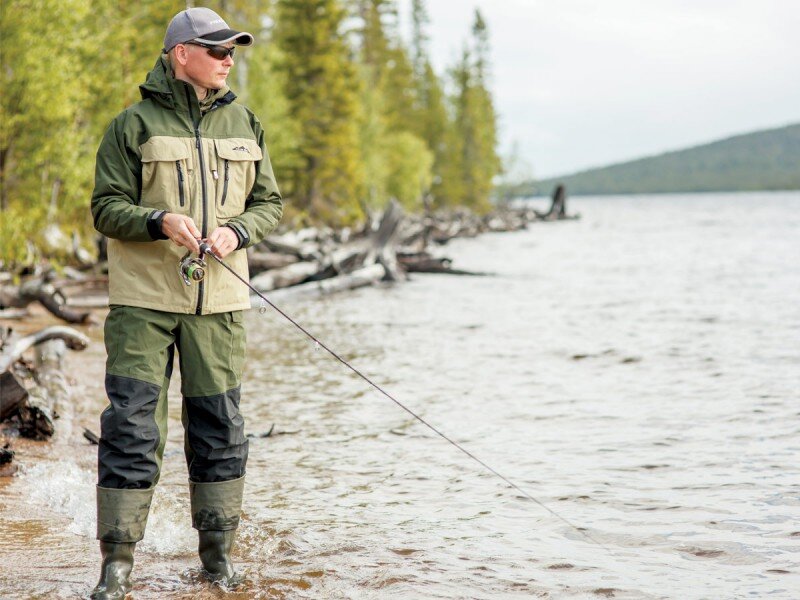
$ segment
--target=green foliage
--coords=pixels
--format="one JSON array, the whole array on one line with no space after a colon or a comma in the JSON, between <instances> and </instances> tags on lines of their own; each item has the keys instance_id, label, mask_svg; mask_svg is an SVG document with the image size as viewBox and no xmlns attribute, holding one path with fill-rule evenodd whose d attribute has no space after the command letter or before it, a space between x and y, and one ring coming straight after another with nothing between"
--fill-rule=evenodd
<instances>
[{"instance_id":1,"label":"green foliage","mask_svg":"<svg viewBox=\"0 0 800 600\"><path fill-rule=\"evenodd\" d=\"M488 73L488 31L480 12L476 10L473 31L472 48L465 46L460 62L450 71L454 89L450 99L451 111L453 115L452 125L442 133L446 150L441 159L441 179L434 191L437 206L467 206L478 212L486 212L491 208L490 201L494 178L501 171L501 162L496 150L497 143L496 116L492 99L487 87Z\"/></svg>"},{"instance_id":2,"label":"green foliage","mask_svg":"<svg viewBox=\"0 0 800 600\"><path fill-rule=\"evenodd\" d=\"M434 160L433 153L418 131L419 112L416 102L418 84L406 49L392 36L396 34L395 21L397 14L395 0L360 0L357 8L362 23L358 31L362 79L370 84L363 87L361 96L362 118L360 125L360 141L366 176L366 193L364 204L370 209L381 209L389 197L397 198L407 210L417 210L422 207L422 199L430 187L433 177L432 171Z\"/></svg>"},{"instance_id":3,"label":"green foliage","mask_svg":"<svg viewBox=\"0 0 800 600\"><path fill-rule=\"evenodd\" d=\"M386 141L385 155L389 164L392 165L388 175L386 188L388 196L396 198L408 212L418 212L423 206L423 198L426 191L430 189L432 178L433 155L423 140L412 133L405 131L388 134Z\"/></svg>"},{"instance_id":4,"label":"green foliage","mask_svg":"<svg viewBox=\"0 0 800 600\"><path fill-rule=\"evenodd\" d=\"M296 207L314 219L337 224L352 222L360 216L360 199L363 187L363 170L359 151L357 126L358 114L357 96L360 84L345 41L339 32L346 14L337 0L278 0L277 17L280 26L276 28L274 41L282 54L276 67L285 77L289 117L299 125L299 134L293 146L300 163L289 178Z\"/></svg>"},{"instance_id":5,"label":"green foliage","mask_svg":"<svg viewBox=\"0 0 800 600\"><path fill-rule=\"evenodd\" d=\"M232 26L252 32L257 44L238 52L229 85L263 122L274 170L287 203L287 220L337 225L362 220L366 210L379 210L394 196L410 211L422 209L422 199L432 197L438 206L465 205L480 210L487 206L492 178L500 168L494 153L496 120L488 87L488 38L484 21L477 14L470 55L453 69L453 92L448 96L428 57L429 23L424 0L412 0L413 38L409 48L398 34L398 0L209 0L205 5L221 13ZM70 234L79 234L88 248L93 231L89 209L95 153L110 119L140 98L138 87L159 56L165 29L172 16L187 6L186 0L141 0L135 3L69 0L6 0L0 3L0 247L1 263L28 262L39 252L68 259Z\"/></svg>"},{"instance_id":6,"label":"green foliage","mask_svg":"<svg viewBox=\"0 0 800 600\"><path fill-rule=\"evenodd\" d=\"M767 190L800 189L800 123L791 126L741 135L696 147L583 172L572 175L530 183L517 193L521 196L548 193L559 182L564 183L571 194L606 194Z\"/></svg>"},{"instance_id":7,"label":"green foliage","mask_svg":"<svg viewBox=\"0 0 800 600\"><path fill-rule=\"evenodd\" d=\"M17 0L0 2L0 53L2 57L0 107L0 207L4 215L0 227L4 261L21 259L26 252L25 244L19 244L20 238L31 239L58 213L67 229L83 229L75 218L81 210L88 207L88 197L83 196L91 176L90 161L80 145L67 143L82 138L86 126L81 118L89 94L82 84L82 63L74 58L85 41L82 26L89 9L79 0L46 0L34 3ZM75 34L64 35L65 28Z\"/></svg>"}]
</instances>

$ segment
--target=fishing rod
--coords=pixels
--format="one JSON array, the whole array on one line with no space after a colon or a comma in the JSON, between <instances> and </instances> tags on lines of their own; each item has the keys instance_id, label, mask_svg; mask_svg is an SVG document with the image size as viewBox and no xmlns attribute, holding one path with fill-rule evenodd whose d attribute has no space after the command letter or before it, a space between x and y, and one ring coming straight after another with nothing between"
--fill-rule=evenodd
<instances>
[{"instance_id":1,"label":"fishing rod","mask_svg":"<svg viewBox=\"0 0 800 600\"><path fill-rule=\"evenodd\" d=\"M200 258L193 258L189 252L179 263L179 272L186 285L190 285L192 281L199 281L204 279L206 266L203 256L207 255L211 257L246 286L263 301L270 306L302 332L315 343L317 347L321 347L342 364L421 423L518 492L576 531L588 540L606 550L609 554L613 555L610 549L592 536L584 529L577 526L534 497L519 486L438 429L398 400L327 346L277 306L214 253L209 245L205 242L199 242Z\"/></svg>"}]
</instances>

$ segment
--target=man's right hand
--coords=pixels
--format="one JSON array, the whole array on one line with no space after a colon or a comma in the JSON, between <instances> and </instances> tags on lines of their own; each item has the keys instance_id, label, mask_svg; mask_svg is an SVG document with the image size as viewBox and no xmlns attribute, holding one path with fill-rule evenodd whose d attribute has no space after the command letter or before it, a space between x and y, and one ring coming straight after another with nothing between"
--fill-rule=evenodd
<instances>
[{"instance_id":1,"label":"man's right hand","mask_svg":"<svg viewBox=\"0 0 800 600\"><path fill-rule=\"evenodd\" d=\"M201 237L201 234L194 222L190 217L172 213L167 213L164 217L162 223L162 232L176 245L185 247L194 253L199 253L199 245L198 241Z\"/></svg>"}]
</instances>

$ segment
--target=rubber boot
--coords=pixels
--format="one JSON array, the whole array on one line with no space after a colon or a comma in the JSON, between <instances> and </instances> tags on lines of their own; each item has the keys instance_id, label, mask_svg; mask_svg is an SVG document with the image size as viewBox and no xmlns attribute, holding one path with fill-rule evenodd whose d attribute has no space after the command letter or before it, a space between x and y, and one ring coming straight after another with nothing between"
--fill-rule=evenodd
<instances>
[{"instance_id":1,"label":"rubber boot","mask_svg":"<svg viewBox=\"0 0 800 600\"><path fill-rule=\"evenodd\" d=\"M130 576L133 566L133 558L135 543L117 543L100 541L100 547L102 558L102 563L100 580L90 596L91 600L123 600L130 589Z\"/></svg>"},{"instance_id":2,"label":"rubber boot","mask_svg":"<svg viewBox=\"0 0 800 600\"><path fill-rule=\"evenodd\" d=\"M100 542L102 561L100 580L90 595L91 600L123 600L131 587L130 577L134 561L134 547L143 537L154 489L135 490L104 488L97 486L97 537Z\"/></svg>"},{"instance_id":3,"label":"rubber boot","mask_svg":"<svg viewBox=\"0 0 800 600\"><path fill-rule=\"evenodd\" d=\"M208 483L190 482L190 495L192 511L192 524L199 534L198 553L206 575L211 581L221 583L228 587L234 587L242 581L236 573L230 557L240 516L244 483L243 477L232 481Z\"/></svg>"},{"instance_id":4,"label":"rubber boot","mask_svg":"<svg viewBox=\"0 0 800 600\"><path fill-rule=\"evenodd\" d=\"M220 582L229 587L234 587L241 583L241 579L236 573L230 557L236 532L235 530L220 531L210 530L200 530L198 552L206 575L211 581Z\"/></svg>"}]
</instances>

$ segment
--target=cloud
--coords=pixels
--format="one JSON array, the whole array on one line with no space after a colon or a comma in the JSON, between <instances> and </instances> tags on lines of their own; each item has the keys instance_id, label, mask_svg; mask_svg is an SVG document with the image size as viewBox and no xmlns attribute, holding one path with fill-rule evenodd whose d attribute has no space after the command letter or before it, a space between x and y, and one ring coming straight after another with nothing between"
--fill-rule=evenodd
<instances>
[{"instance_id":1,"label":"cloud","mask_svg":"<svg viewBox=\"0 0 800 600\"><path fill-rule=\"evenodd\" d=\"M545 2L536 0L429 0L432 57L439 73L455 61L464 41L468 38L475 6L479 6L489 24L492 48L493 90L501 119L502 148L507 149L515 138L538 176L553 175L686 146L742 132L800 121L800 79L794 76L800 41L794 28L800 20L800 4L794 0L656 0L648 2L630 0Z\"/></svg>"}]
</instances>

